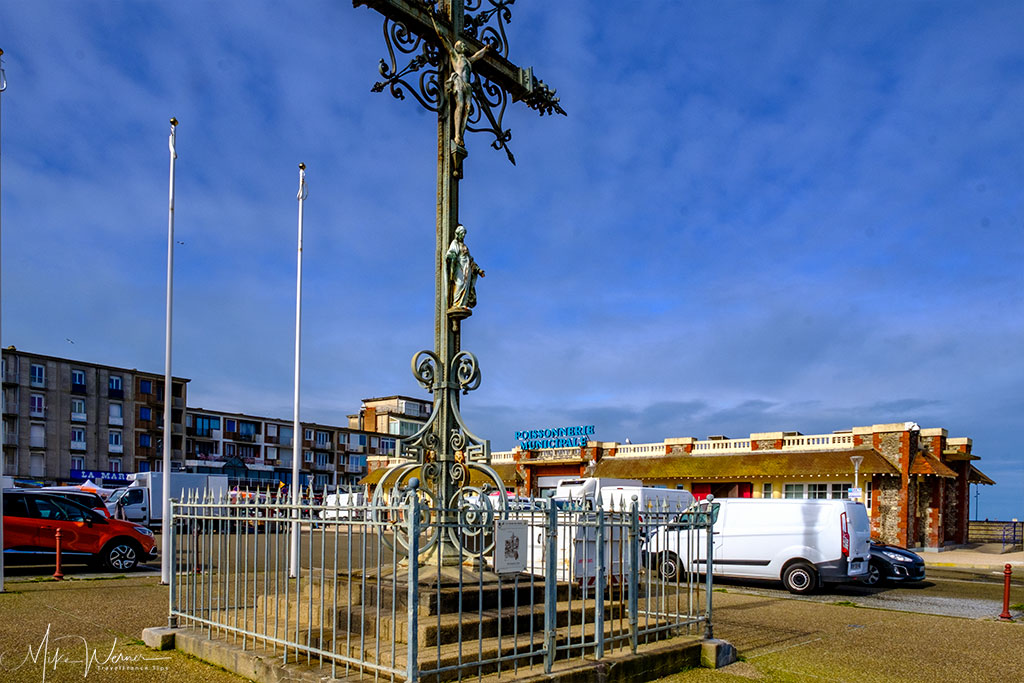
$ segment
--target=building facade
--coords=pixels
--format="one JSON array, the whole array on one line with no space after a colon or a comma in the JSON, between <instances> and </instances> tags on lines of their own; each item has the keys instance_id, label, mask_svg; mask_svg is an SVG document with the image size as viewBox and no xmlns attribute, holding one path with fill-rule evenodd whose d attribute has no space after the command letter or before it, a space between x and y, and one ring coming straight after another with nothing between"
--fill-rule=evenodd
<instances>
[{"instance_id":1,"label":"building facade","mask_svg":"<svg viewBox=\"0 0 1024 683\"><path fill-rule=\"evenodd\" d=\"M8 347L2 355L3 399L3 453L5 474L32 481L60 481L81 480L83 472L110 482L124 479L128 473L161 469L164 408L164 376L135 370L39 355ZM183 461L184 421L188 379L174 378L172 388L172 461Z\"/></svg>"},{"instance_id":2,"label":"building facade","mask_svg":"<svg viewBox=\"0 0 1024 683\"><path fill-rule=\"evenodd\" d=\"M588 441L586 447L509 451L492 454L495 464L515 464L519 491L541 496L562 478L585 476L640 479L647 485L687 489L698 499L711 495L718 497L843 498L854 485L860 487L871 518L873 536L907 547L939 549L944 546L966 543L969 514L969 485L994 483L975 467L970 438L950 438L945 428L923 429L909 422L856 427L828 434L806 435L796 432L755 433L738 440L716 435L702 441L692 437L671 438L659 443L640 444Z\"/></svg>"},{"instance_id":3,"label":"building facade","mask_svg":"<svg viewBox=\"0 0 1024 683\"><path fill-rule=\"evenodd\" d=\"M76 483L89 478L98 484L115 485L126 482L131 473L163 470L164 375L30 353L9 346L2 354L3 413L2 417L3 473L23 483ZM258 488L292 484L293 422L286 420L186 406L189 379L175 378L172 385L171 436L171 470L227 475L232 486ZM401 396L366 400L361 415L369 407L370 429L302 423L300 467L300 484L320 488L357 484L366 474L368 457L386 461L394 454L395 438L388 432L401 433L423 402ZM378 424L388 430L378 434Z\"/></svg>"},{"instance_id":4,"label":"building facade","mask_svg":"<svg viewBox=\"0 0 1024 683\"><path fill-rule=\"evenodd\" d=\"M189 409L186 419L186 469L195 472L227 475L232 484L251 488L291 484L294 435L293 421L198 408ZM300 448L300 486L312 485L317 489L356 485L366 472L368 456L385 457L394 452L394 439L362 430L312 423L301 423Z\"/></svg>"},{"instance_id":5,"label":"building facade","mask_svg":"<svg viewBox=\"0 0 1024 683\"><path fill-rule=\"evenodd\" d=\"M378 470L399 462L395 457L395 440L413 435L425 425L431 413L433 405L431 401L405 396L396 395L392 396L364 399L358 414L348 415L349 428L387 436L391 451L386 453L383 449L369 453L367 464L368 471Z\"/></svg>"}]
</instances>

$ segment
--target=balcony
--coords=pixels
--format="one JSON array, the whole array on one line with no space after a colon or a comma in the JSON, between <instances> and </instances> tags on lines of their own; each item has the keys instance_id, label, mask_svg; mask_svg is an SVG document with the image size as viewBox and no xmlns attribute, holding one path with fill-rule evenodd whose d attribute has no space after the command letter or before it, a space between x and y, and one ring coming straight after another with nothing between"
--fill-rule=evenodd
<instances>
[{"instance_id":1,"label":"balcony","mask_svg":"<svg viewBox=\"0 0 1024 683\"><path fill-rule=\"evenodd\" d=\"M123 400L124 396L124 392L123 389L108 388L108 398L112 399Z\"/></svg>"},{"instance_id":2,"label":"balcony","mask_svg":"<svg viewBox=\"0 0 1024 683\"><path fill-rule=\"evenodd\" d=\"M80 451L84 451L88 448L85 440L75 441L77 440L72 440L70 443L71 450Z\"/></svg>"},{"instance_id":3,"label":"balcony","mask_svg":"<svg viewBox=\"0 0 1024 683\"><path fill-rule=\"evenodd\" d=\"M183 426L179 423L172 423L172 435L181 435L185 432Z\"/></svg>"},{"instance_id":4,"label":"balcony","mask_svg":"<svg viewBox=\"0 0 1024 683\"><path fill-rule=\"evenodd\" d=\"M172 397L172 408L185 408L185 400L180 397Z\"/></svg>"},{"instance_id":5,"label":"balcony","mask_svg":"<svg viewBox=\"0 0 1024 683\"><path fill-rule=\"evenodd\" d=\"M123 453L123 444L108 444L108 453L119 454Z\"/></svg>"},{"instance_id":6,"label":"balcony","mask_svg":"<svg viewBox=\"0 0 1024 683\"><path fill-rule=\"evenodd\" d=\"M71 422L87 422L87 413L79 413L71 412Z\"/></svg>"},{"instance_id":7,"label":"balcony","mask_svg":"<svg viewBox=\"0 0 1024 683\"><path fill-rule=\"evenodd\" d=\"M71 386L70 391L72 394L85 395L87 394L87 388L86 384L72 383Z\"/></svg>"},{"instance_id":8,"label":"balcony","mask_svg":"<svg viewBox=\"0 0 1024 683\"><path fill-rule=\"evenodd\" d=\"M108 423L110 425L119 426L123 426L124 423L123 416L109 416Z\"/></svg>"},{"instance_id":9,"label":"balcony","mask_svg":"<svg viewBox=\"0 0 1024 683\"><path fill-rule=\"evenodd\" d=\"M37 418L46 418L46 408L30 408L30 416Z\"/></svg>"}]
</instances>

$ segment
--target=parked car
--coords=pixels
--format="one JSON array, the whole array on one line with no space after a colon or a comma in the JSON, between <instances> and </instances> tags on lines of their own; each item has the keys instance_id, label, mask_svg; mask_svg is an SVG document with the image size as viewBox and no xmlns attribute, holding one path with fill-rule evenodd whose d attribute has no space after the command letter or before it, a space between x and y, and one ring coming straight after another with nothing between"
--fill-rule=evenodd
<instances>
[{"instance_id":1,"label":"parked car","mask_svg":"<svg viewBox=\"0 0 1024 683\"><path fill-rule=\"evenodd\" d=\"M76 487L45 487L32 490L60 496L79 503L95 511L108 518L111 516L103 500L98 494L80 489Z\"/></svg>"},{"instance_id":2,"label":"parked car","mask_svg":"<svg viewBox=\"0 0 1024 683\"><path fill-rule=\"evenodd\" d=\"M877 539L870 539L870 556L868 572L860 579L862 583L869 586L873 586L886 581L919 581L925 579L925 564L923 558L915 553L903 547L887 544Z\"/></svg>"},{"instance_id":3,"label":"parked car","mask_svg":"<svg viewBox=\"0 0 1024 683\"><path fill-rule=\"evenodd\" d=\"M158 554L152 532L143 526L120 520L109 518L66 497L49 492L23 489L3 490L3 550L6 555L32 555L53 556L56 552L55 531L62 531L61 556L80 557L93 564L101 564L112 570L123 571L135 568L138 563L156 558Z\"/></svg>"}]
</instances>

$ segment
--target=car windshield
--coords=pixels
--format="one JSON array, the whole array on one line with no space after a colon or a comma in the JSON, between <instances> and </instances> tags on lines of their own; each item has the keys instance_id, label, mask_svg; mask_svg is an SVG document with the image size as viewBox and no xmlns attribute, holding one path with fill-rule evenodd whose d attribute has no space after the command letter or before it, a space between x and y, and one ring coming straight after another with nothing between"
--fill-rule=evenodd
<instances>
[{"instance_id":1,"label":"car windshield","mask_svg":"<svg viewBox=\"0 0 1024 683\"><path fill-rule=\"evenodd\" d=\"M108 502L114 504L119 500L127 493L128 489L127 488L123 488L117 490L109 497Z\"/></svg>"}]
</instances>

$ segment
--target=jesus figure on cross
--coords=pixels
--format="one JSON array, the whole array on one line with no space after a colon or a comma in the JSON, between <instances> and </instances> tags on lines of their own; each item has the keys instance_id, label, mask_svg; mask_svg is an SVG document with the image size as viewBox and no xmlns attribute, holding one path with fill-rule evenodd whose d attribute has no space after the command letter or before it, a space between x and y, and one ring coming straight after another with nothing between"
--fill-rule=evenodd
<instances>
[{"instance_id":1,"label":"jesus figure on cross","mask_svg":"<svg viewBox=\"0 0 1024 683\"><path fill-rule=\"evenodd\" d=\"M449 56L451 64L452 72L446 83L447 89L453 93L455 99L454 120L455 127L454 140L457 145L464 146L464 135L470 112L472 97L472 64L484 56L491 47L489 43L476 52L470 55L470 48L464 40L457 40L453 46L443 34L438 30L435 23L435 29Z\"/></svg>"}]
</instances>

